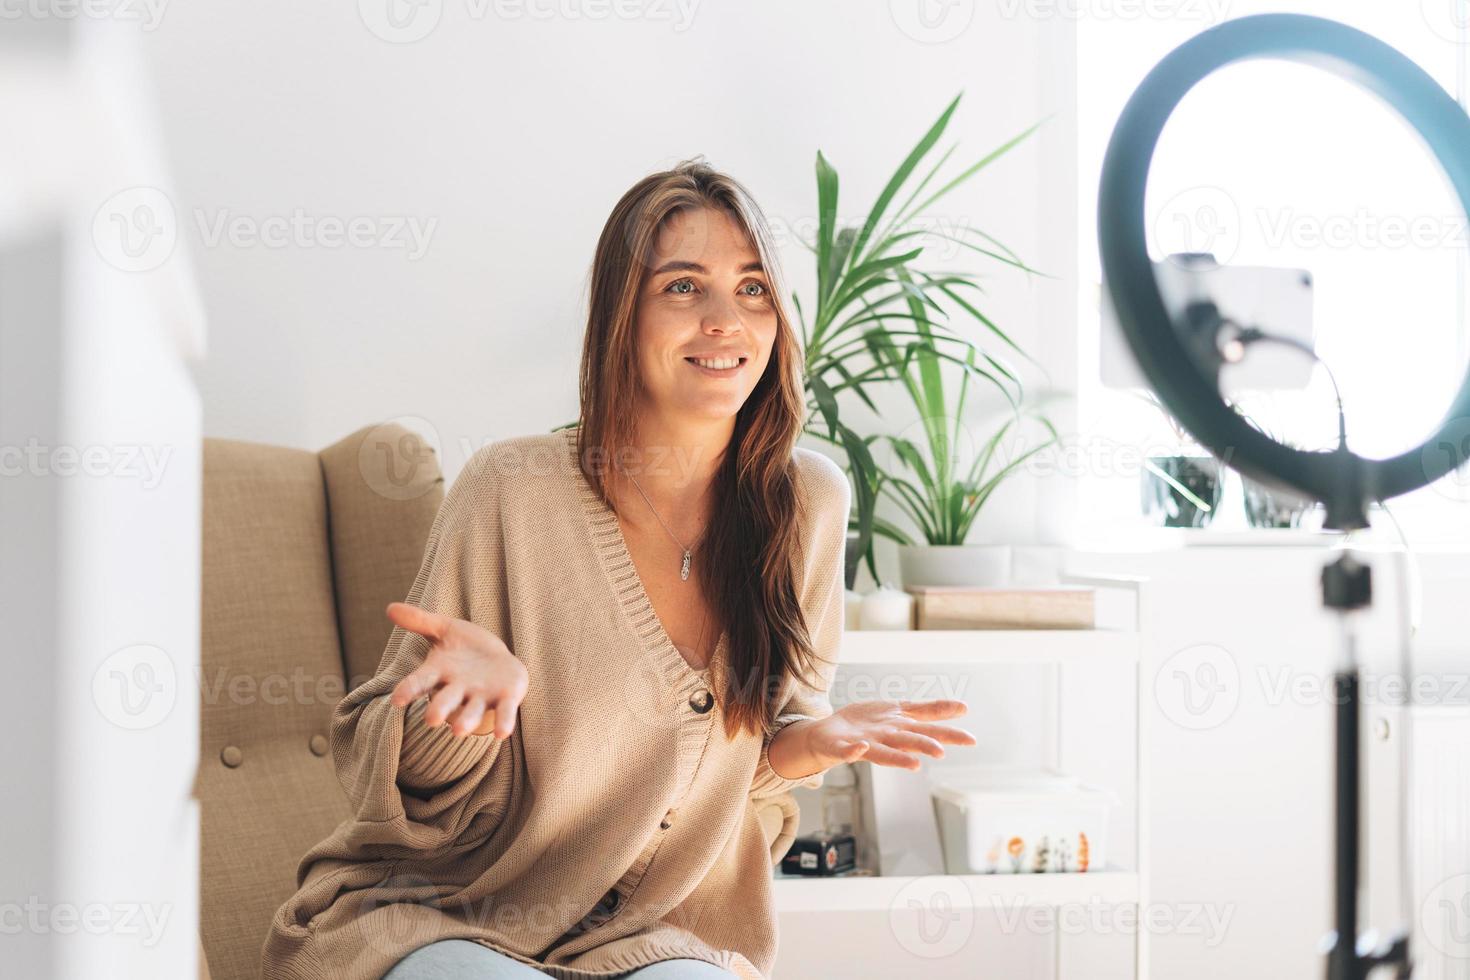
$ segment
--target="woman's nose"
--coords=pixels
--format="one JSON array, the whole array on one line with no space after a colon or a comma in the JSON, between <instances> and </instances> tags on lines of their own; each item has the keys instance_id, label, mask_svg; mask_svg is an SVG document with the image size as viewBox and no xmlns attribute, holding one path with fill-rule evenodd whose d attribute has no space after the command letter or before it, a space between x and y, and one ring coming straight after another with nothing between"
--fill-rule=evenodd
<instances>
[{"instance_id":1,"label":"woman's nose","mask_svg":"<svg viewBox=\"0 0 1470 980\"><path fill-rule=\"evenodd\" d=\"M702 318L702 328L706 330L715 329L723 333L728 333L740 330L742 325L739 309L732 301L721 299L712 299Z\"/></svg>"}]
</instances>

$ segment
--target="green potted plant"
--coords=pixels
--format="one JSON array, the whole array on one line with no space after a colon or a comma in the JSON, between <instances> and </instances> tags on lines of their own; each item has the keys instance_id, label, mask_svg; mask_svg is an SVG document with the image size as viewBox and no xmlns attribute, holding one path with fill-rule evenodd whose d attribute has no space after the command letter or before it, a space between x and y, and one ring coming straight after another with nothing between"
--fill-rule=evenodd
<instances>
[{"instance_id":1,"label":"green potted plant","mask_svg":"<svg viewBox=\"0 0 1470 980\"><path fill-rule=\"evenodd\" d=\"M963 409L969 378L961 374L958 403L953 413L921 417L922 440L917 442L905 437L885 434L879 438L896 452L903 470L886 470L880 476L880 494L894 502L921 537L917 540L883 517L875 517L875 531L899 544L900 575L905 586L1001 586L1010 582L1011 545L970 543L968 539L974 521L994 491L1032 457L1059 441L1055 427L1039 410L1040 401L1014 406L1008 417L980 440L971 437L971 428L963 422ZM943 402L937 373L927 376L916 368L911 390L917 406ZM1035 421L1045 435L1029 440L1019 431L1027 421ZM1011 441L1019 448L1011 453Z\"/></svg>"},{"instance_id":2,"label":"green potted plant","mask_svg":"<svg viewBox=\"0 0 1470 980\"><path fill-rule=\"evenodd\" d=\"M957 145L931 159L961 99L956 96L894 171L859 227L837 228L839 181L837 172L819 150L816 161L819 230L811 247L816 261L816 302L804 305L795 293L792 300L805 338L808 433L843 449L854 489L854 530L849 542L849 587L860 557L877 579L872 543L875 531L904 542L909 535L875 515L880 494L894 498L931 544L958 545L980 506L1014 465L992 474L986 468L995 456L961 471L948 460L945 419L960 420L960 412L947 412L940 366L962 373L961 403L969 381L996 386L1015 407L1010 388L1021 384L1006 362L956 331L950 313L1023 358L1034 361L980 307L984 291L977 270L931 271L920 267L921 236L933 236L981 259L1036 274L1012 251L983 231L963 226L950 232L918 226L927 209L1030 136L1041 124L1034 125L947 178L938 177ZM850 396L880 415L871 393L876 385L903 384L924 420L928 471L915 471L916 482L882 472L873 459L872 444L881 436L859 433L843 415L843 404ZM924 458L912 441L882 437L904 460ZM930 502L912 511L906 506L916 489Z\"/></svg>"},{"instance_id":3,"label":"green potted plant","mask_svg":"<svg viewBox=\"0 0 1470 980\"><path fill-rule=\"evenodd\" d=\"M1200 447L1151 390L1136 394L1159 411L1175 437L1177 451L1150 455L1144 459L1140 490L1142 513L1155 523L1165 527L1207 527L1214 516L1223 492L1223 470L1219 460Z\"/></svg>"}]
</instances>

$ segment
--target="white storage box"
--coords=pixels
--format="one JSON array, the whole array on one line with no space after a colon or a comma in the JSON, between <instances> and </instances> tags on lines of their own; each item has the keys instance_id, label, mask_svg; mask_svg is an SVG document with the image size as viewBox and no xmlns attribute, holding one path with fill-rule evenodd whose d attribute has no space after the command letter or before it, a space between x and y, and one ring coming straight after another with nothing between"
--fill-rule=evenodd
<instances>
[{"instance_id":1,"label":"white storage box","mask_svg":"<svg viewBox=\"0 0 1470 980\"><path fill-rule=\"evenodd\" d=\"M992 767L953 767L936 773L930 786L946 869L949 874L1066 872L1096 870L1105 867L1108 819L1118 800L1113 792L1081 784L1076 778L1053 772Z\"/></svg>"}]
</instances>

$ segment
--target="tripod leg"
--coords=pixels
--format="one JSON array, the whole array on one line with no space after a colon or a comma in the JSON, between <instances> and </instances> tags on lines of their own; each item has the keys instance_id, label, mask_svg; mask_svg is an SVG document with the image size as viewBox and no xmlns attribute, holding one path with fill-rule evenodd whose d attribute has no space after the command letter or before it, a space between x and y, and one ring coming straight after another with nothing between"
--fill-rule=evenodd
<instances>
[{"instance_id":1,"label":"tripod leg","mask_svg":"<svg viewBox=\"0 0 1470 980\"><path fill-rule=\"evenodd\" d=\"M1334 904L1335 943L1329 956L1329 980L1361 980L1364 966L1357 953L1360 816L1359 778L1359 734L1358 671L1354 666L1335 672L1333 684L1336 725L1335 781Z\"/></svg>"}]
</instances>

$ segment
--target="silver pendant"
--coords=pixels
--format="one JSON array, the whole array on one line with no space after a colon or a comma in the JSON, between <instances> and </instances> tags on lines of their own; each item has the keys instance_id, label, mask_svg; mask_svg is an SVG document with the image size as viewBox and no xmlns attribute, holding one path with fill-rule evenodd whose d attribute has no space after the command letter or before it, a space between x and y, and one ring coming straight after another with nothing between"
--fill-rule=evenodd
<instances>
[{"instance_id":1,"label":"silver pendant","mask_svg":"<svg viewBox=\"0 0 1470 980\"><path fill-rule=\"evenodd\" d=\"M691 557L690 551L686 550L683 555L683 559L680 576L682 580L687 580L689 573Z\"/></svg>"}]
</instances>

